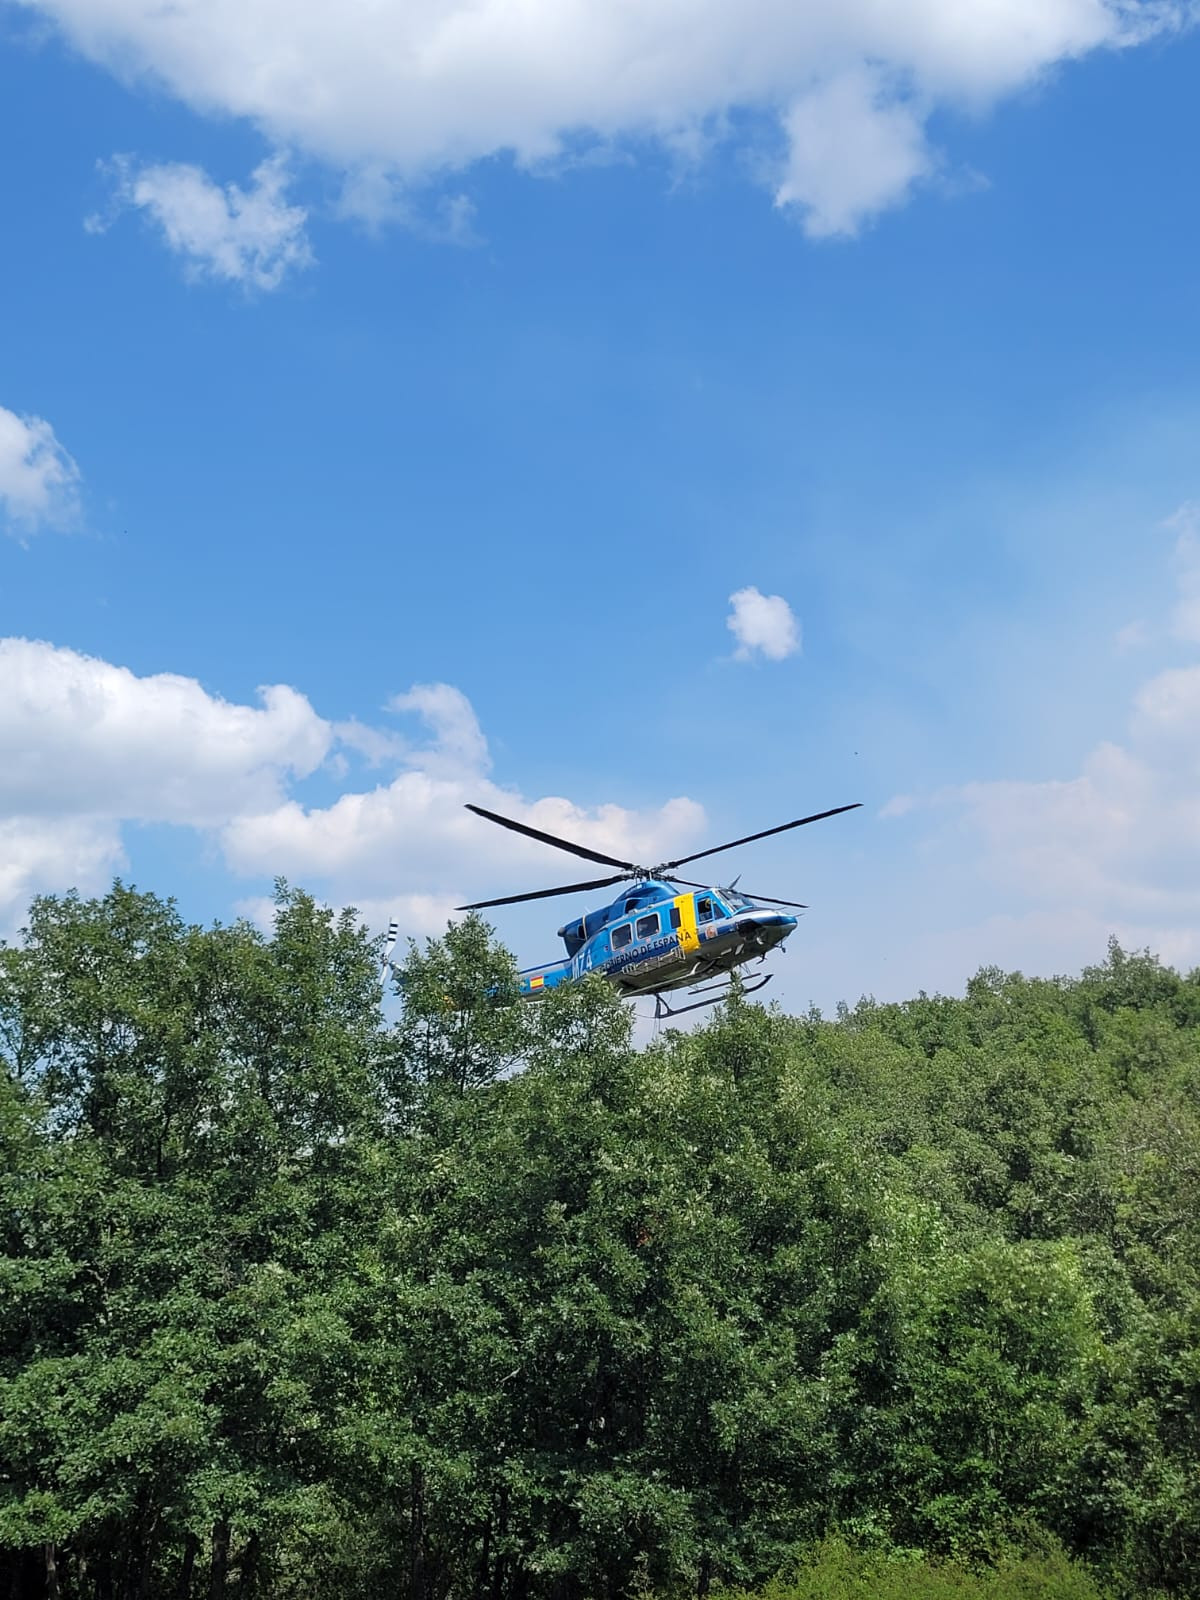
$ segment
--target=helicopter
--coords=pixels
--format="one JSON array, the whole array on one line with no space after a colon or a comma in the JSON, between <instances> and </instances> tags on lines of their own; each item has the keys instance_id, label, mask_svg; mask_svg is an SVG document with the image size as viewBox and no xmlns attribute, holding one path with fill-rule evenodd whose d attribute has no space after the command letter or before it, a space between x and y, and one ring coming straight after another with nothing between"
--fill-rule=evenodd
<instances>
[{"instance_id":1,"label":"helicopter","mask_svg":"<svg viewBox=\"0 0 1200 1600\"><path fill-rule=\"evenodd\" d=\"M619 870L611 876L472 903L455 909L473 911L627 884L614 901L568 922L557 931L567 951L563 959L522 970L518 976L522 999L540 999L547 991L597 971L627 997L654 996L656 1021L712 1005L730 991L734 969L753 960L761 961L794 931L804 904L740 891L736 885L710 886L674 877L676 867L861 807L857 802L810 815L649 868L611 856L469 803L465 809L495 824L584 859ZM691 989L691 1004L671 1006L664 995L677 989ZM770 972L743 983L743 993L754 993L771 981Z\"/></svg>"}]
</instances>

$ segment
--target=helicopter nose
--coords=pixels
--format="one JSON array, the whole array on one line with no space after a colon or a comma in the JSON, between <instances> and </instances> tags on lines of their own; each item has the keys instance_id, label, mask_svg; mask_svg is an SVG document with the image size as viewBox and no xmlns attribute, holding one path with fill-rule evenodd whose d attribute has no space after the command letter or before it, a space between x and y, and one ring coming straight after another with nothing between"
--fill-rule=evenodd
<instances>
[{"instance_id":1,"label":"helicopter nose","mask_svg":"<svg viewBox=\"0 0 1200 1600\"><path fill-rule=\"evenodd\" d=\"M773 944L781 942L798 926L798 918L783 911L771 911L759 908L752 917L738 922L739 931L761 937L766 934Z\"/></svg>"}]
</instances>

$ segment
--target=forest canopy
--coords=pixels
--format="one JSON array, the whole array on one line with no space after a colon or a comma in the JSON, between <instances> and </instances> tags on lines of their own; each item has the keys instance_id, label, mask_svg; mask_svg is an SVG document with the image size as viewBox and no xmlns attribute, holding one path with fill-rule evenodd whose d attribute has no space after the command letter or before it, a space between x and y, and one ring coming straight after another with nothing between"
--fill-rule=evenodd
<instances>
[{"instance_id":1,"label":"forest canopy","mask_svg":"<svg viewBox=\"0 0 1200 1600\"><path fill-rule=\"evenodd\" d=\"M964 994L790 1016L734 997L699 1027L633 1046L628 1009L600 978L516 1006L512 961L475 919L407 953L393 1004L381 1006L378 949L358 921L281 887L274 928L187 925L172 903L118 884L103 899L40 898L22 939L0 955L0 1598L67 1600L343 1600L580 1600L758 1591L805 1600L856 1595L1002 1600L1200 1593L1200 980L1118 947L1074 979L980 971Z\"/></svg>"}]
</instances>

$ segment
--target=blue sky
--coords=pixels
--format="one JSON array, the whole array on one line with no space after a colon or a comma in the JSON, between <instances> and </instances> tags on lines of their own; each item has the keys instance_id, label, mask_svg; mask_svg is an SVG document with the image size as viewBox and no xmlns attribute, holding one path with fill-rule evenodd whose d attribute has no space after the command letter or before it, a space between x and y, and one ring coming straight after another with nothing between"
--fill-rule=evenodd
<instances>
[{"instance_id":1,"label":"blue sky","mask_svg":"<svg viewBox=\"0 0 1200 1600\"><path fill-rule=\"evenodd\" d=\"M751 889L812 902L773 991L790 1005L956 988L983 962L1049 973L1101 958L1109 932L1186 966L1200 962L1200 449L1197 150L1200 42L1188 8L1060 0L838 6L525 4L182 3L167 14L137 0L0 0L0 111L8 153L0 296L0 921L15 929L33 892L101 889L115 871L205 919L258 910L275 874L429 933L460 900L573 879L571 859L490 831L460 809L468 799L649 859L857 799L864 810L727 858ZM551 957L570 899L499 915L499 930L526 962ZM749 590L780 603L756 607L739 652L730 597Z\"/></svg>"}]
</instances>

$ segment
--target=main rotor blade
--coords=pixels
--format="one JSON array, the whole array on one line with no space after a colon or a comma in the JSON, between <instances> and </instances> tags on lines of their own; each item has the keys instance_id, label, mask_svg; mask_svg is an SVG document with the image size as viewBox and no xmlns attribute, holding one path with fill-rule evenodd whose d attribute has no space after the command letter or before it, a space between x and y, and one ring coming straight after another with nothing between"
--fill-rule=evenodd
<instances>
[{"instance_id":1,"label":"main rotor blade","mask_svg":"<svg viewBox=\"0 0 1200 1600\"><path fill-rule=\"evenodd\" d=\"M779 905L797 909L810 909L806 903L799 903L767 896L754 894L739 888L736 892L743 895L748 899L758 903ZM697 883L672 877L669 881L698 889L710 889L715 888L719 895L722 891L719 886Z\"/></svg>"},{"instance_id":2,"label":"main rotor blade","mask_svg":"<svg viewBox=\"0 0 1200 1600\"><path fill-rule=\"evenodd\" d=\"M714 847L663 864L659 871L667 874L675 867L751 842L840 814L850 810L860 808L862 803L848 805L821 812Z\"/></svg>"},{"instance_id":3,"label":"main rotor blade","mask_svg":"<svg viewBox=\"0 0 1200 1600\"><path fill-rule=\"evenodd\" d=\"M622 868L635 874L640 870L636 865L607 855L489 811L476 805L468 803L465 808L506 828L594 862ZM505 903L498 901L484 904Z\"/></svg>"},{"instance_id":4,"label":"main rotor blade","mask_svg":"<svg viewBox=\"0 0 1200 1600\"><path fill-rule=\"evenodd\" d=\"M746 891L737 891L746 894L747 898L754 902L782 906L797 909L810 909L806 903L793 902L783 899L753 894Z\"/></svg>"},{"instance_id":5,"label":"main rotor blade","mask_svg":"<svg viewBox=\"0 0 1200 1600\"><path fill-rule=\"evenodd\" d=\"M614 876L537 891L521 893L456 907L460 912L518 903L608 887L627 880L628 874L623 872Z\"/></svg>"}]
</instances>

